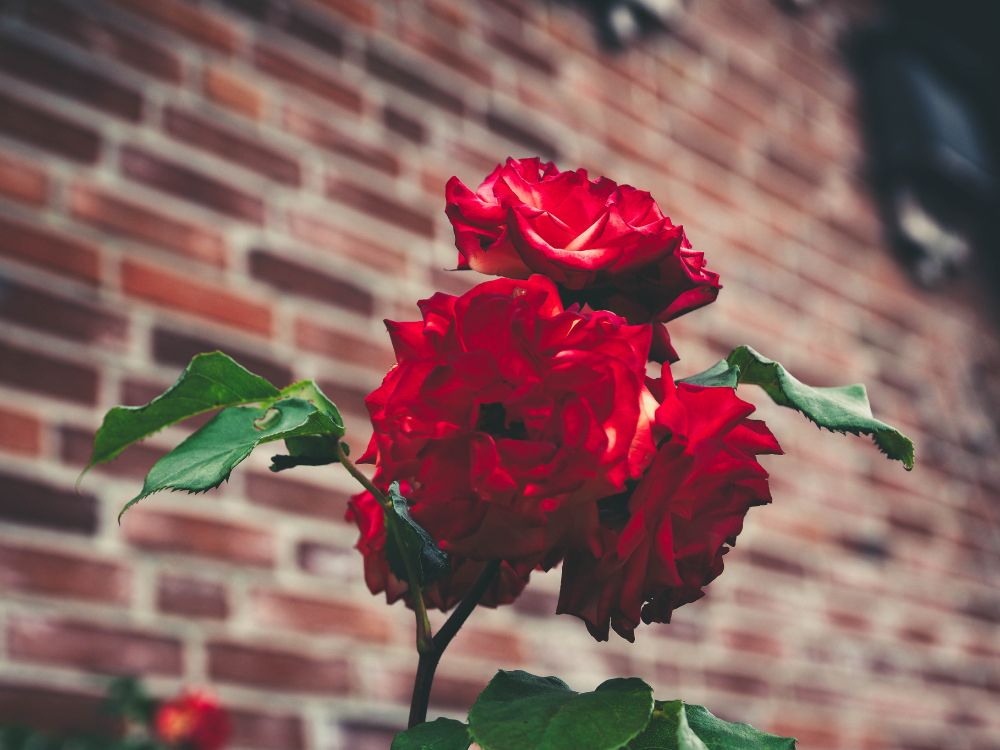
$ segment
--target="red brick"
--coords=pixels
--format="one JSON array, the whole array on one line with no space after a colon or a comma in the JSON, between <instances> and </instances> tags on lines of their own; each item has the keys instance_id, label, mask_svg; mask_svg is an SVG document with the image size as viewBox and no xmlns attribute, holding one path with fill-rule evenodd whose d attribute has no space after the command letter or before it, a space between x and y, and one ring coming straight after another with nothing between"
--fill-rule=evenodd
<instances>
[{"instance_id":1,"label":"red brick","mask_svg":"<svg viewBox=\"0 0 1000 750\"><path fill-rule=\"evenodd\" d=\"M256 590L251 597L254 621L264 625L315 634L332 634L348 636L355 639L383 643L390 641L392 637L392 628L382 612L374 607L361 607L351 603L292 594L278 591Z\"/></svg>"},{"instance_id":2,"label":"red brick","mask_svg":"<svg viewBox=\"0 0 1000 750\"><path fill-rule=\"evenodd\" d=\"M99 375L93 367L43 353L0 342L0 382L37 393L82 404L96 404Z\"/></svg>"},{"instance_id":3,"label":"red brick","mask_svg":"<svg viewBox=\"0 0 1000 750\"><path fill-rule=\"evenodd\" d=\"M249 260L250 273L255 278L264 283L286 292L312 298L318 301L349 309L367 315L372 314L374 307L374 300L370 291L352 282L323 273L315 268L292 260L287 257L261 249L256 249L251 252Z\"/></svg>"},{"instance_id":4,"label":"red brick","mask_svg":"<svg viewBox=\"0 0 1000 750\"><path fill-rule=\"evenodd\" d=\"M279 7L273 11L269 20L273 25L295 38L334 58L342 57L344 50L344 41L338 26L329 22L327 16L306 7L301 8L292 6Z\"/></svg>"},{"instance_id":5,"label":"red brick","mask_svg":"<svg viewBox=\"0 0 1000 750\"><path fill-rule=\"evenodd\" d=\"M205 92L217 103L227 108L255 119L260 119L266 104L266 98L263 92L248 79L232 71L217 65L211 65L205 69L203 76L203 84Z\"/></svg>"},{"instance_id":6,"label":"red brick","mask_svg":"<svg viewBox=\"0 0 1000 750\"><path fill-rule=\"evenodd\" d=\"M232 730L231 740L234 745L255 750L274 750L279 747L283 750L305 750L306 746L305 733L302 718L293 714L272 714L238 709L227 705L226 708L231 722Z\"/></svg>"},{"instance_id":7,"label":"red brick","mask_svg":"<svg viewBox=\"0 0 1000 750\"><path fill-rule=\"evenodd\" d=\"M301 182L301 171L298 162L293 158L251 136L238 132L231 128L223 128L205 118L193 113L183 111L176 107L168 107L164 114L164 122L166 131L183 143L201 148L258 173L267 178L292 186L298 186Z\"/></svg>"},{"instance_id":8,"label":"red brick","mask_svg":"<svg viewBox=\"0 0 1000 750\"><path fill-rule=\"evenodd\" d=\"M118 722L102 710L103 697L98 694L39 685L6 682L0 684L0 724L5 726L18 725L50 732L81 733L107 735L117 734Z\"/></svg>"},{"instance_id":9,"label":"red brick","mask_svg":"<svg viewBox=\"0 0 1000 750\"><path fill-rule=\"evenodd\" d=\"M47 110L7 96L0 92L0 132L17 139L75 161L92 163L96 161L100 148L100 137L96 131Z\"/></svg>"},{"instance_id":10,"label":"red brick","mask_svg":"<svg viewBox=\"0 0 1000 750\"><path fill-rule=\"evenodd\" d=\"M127 120L139 121L142 110L142 97L138 92L100 74L84 68L24 43L18 38L0 38L0 71L9 74Z\"/></svg>"},{"instance_id":11,"label":"red brick","mask_svg":"<svg viewBox=\"0 0 1000 750\"><path fill-rule=\"evenodd\" d=\"M78 534L91 535L98 529L97 501L92 495L76 493L72 490L54 486L48 483L4 473L0 477L4 490L0 497L0 519L10 523Z\"/></svg>"},{"instance_id":12,"label":"red brick","mask_svg":"<svg viewBox=\"0 0 1000 750\"><path fill-rule=\"evenodd\" d=\"M330 75L296 59L274 47L257 44L254 50L254 60L258 69L267 74L352 111L361 111L362 96L357 90Z\"/></svg>"},{"instance_id":13,"label":"red brick","mask_svg":"<svg viewBox=\"0 0 1000 750\"><path fill-rule=\"evenodd\" d=\"M95 466L91 471L107 476L130 479L140 483L152 466L166 451L165 447L155 447L145 443L141 443L131 446L113 461ZM80 471L88 464L92 451L96 426L86 429L65 425L59 428L60 457L66 465ZM159 388L152 396L158 395L166 388Z\"/></svg>"},{"instance_id":14,"label":"red brick","mask_svg":"<svg viewBox=\"0 0 1000 750\"><path fill-rule=\"evenodd\" d=\"M0 152L0 194L8 198L30 204L40 205L48 201L49 189L49 180L45 171L21 159Z\"/></svg>"},{"instance_id":15,"label":"red brick","mask_svg":"<svg viewBox=\"0 0 1000 750\"><path fill-rule=\"evenodd\" d=\"M284 126L287 131L310 141L335 154L347 157L357 162L391 175L396 175L399 171L399 164L395 155L390 151L364 142L340 132L321 120L311 117L302 109L295 107L285 107L283 120Z\"/></svg>"},{"instance_id":16,"label":"red brick","mask_svg":"<svg viewBox=\"0 0 1000 750\"><path fill-rule=\"evenodd\" d=\"M0 256L8 257L70 277L94 283L100 279L100 263L97 249L90 245L41 228L32 227L0 217Z\"/></svg>"},{"instance_id":17,"label":"red brick","mask_svg":"<svg viewBox=\"0 0 1000 750\"><path fill-rule=\"evenodd\" d=\"M224 238L220 233L188 221L175 218L134 201L125 199L99 187L79 182L72 187L69 196L70 210L77 219L114 234L134 239L218 266L225 266L227 257L227 250Z\"/></svg>"},{"instance_id":18,"label":"red brick","mask_svg":"<svg viewBox=\"0 0 1000 750\"><path fill-rule=\"evenodd\" d=\"M111 604L125 604L129 601L131 573L118 563L80 555L35 548L0 543L0 589Z\"/></svg>"},{"instance_id":19,"label":"red brick","mask_svg":"<svg viewBox=\"0 0 1000 750\"><path fill-rule=\"evenodd\" d=\"M123 290L129 295L177 310L197 315L245 330L266 335L272 331L272 315L269 307L237 294L206 283L192 281L190 276L178 274L153 266L126 260L121 269Z\"/></svg>"},{"instance_id":20,"label":"red brick","mask_svg":"<svg viewBox=\"0 0 1000 750\"><path fill-rule=\"evenodd\" d=\"M46 332L52 335L92 344L117 346L127 337L127 319L106 308L43 291L37 287L0 279L0 319Z\"/></svg>"},{"instance_id":21,"label":"red brick","mask_svg":"<svg viewBox=\"0 0 1000 750\"><path fill-rule=\"evenodd\" d=\"M473 57L465 53L454 43L454 39L447 35L436 36L426 32L415 26L407 26L402 29L401 38L425 54L449 68L455 72L485 86L490 86L493 77L489 68L476 61Z\"/></svg>"},{"instance_id":22,"label":"red brick","mask_svg":"<svg viewBox=\"0 0 1000 750\"><path fill-rule=\"evenodd\" d=\"M160 577L157 587L157 608L164 613L194 618L225 619L230 612L226 590L222 584L186 576L165 574Z\"/></svg>"},{"instance_id":23,"label":"red brick","mask_svg":"<svg viewBox=\"0 0 1000 750\"><path fill-rule=\"evenodd\" d=\"M289 230L293 236L308 245L332 252L366 264L378 270L396 273L402 273L406 266L406 255L399 250L382 245L344 230L341 223L334 223L313 215L292 210L288 216Z\"/></svg>"},{"instance_id":24,"label":"red brick","mask_svg":"<svg viewBox=\"0 0 1000 750\"><path fill-rule=\"evenodd\" d=\"M248 472L245 477L247 495L250 500L260 505L289 513L304 515L337 522L344 522L347 505L348 495L339 490L289 477L286 472L279 474Z\"/></svg>"},{"instance_id":25,"label":"red brick","mask_svg":"<svg viewBox=\"0 0 1000 750\"><path fill-rule=\"evenodd\" d=\"M536 124L528 122L510 115L491 110L486 115L486 124L489 129L498 135L525 148L532 154L536 154L548 159L556 160L559 156L559 152L554 142L548 139Z\"/></svg>"},{"instance_id":26,"label":"red brick","mask_svg":"<svg viewBox=\"0 0 1000 750\"><path fill-rule=\"evenodd\" d=\"M390 745L396 734L406 728L402 726L392 727L358 721L349 721L340 726L340 731L346 746L354 750L383 750Z\"/></svg>"},{"instance_id":27,"label":"red brick","mask_svg":"<svg viewBox=\"0 0 1000 750\"><path fill-rule=\"evenodd\" d=\"M152 351L154 359L158 362L171 365L179 369L186 367L189 361L197 354L215 350L224 351L234 359L253 373L260 375L279 387L290 384L294 378L290 367L271 358L233 344L230 338L224 336L216 337L189 334L158 327L153 330L152 341Z\"/></svg>"},{"instance_id":28,"label":"red brick","mask_svg":"<svg viewBox=\"0 0 1000 750\"><path fill-rule=\"evenodd\" d=\"M18 410L13 410L6 407L0 407L0 450L30 456L38 455L41 451L42 439L42 425L37 416Z\"/></svg>"},{"instance_id":29,"label":"red brick","mask_svg":"<svg viewBox=\"0 0 1000 750\"><path fill-rule=\"evenodd\" d=\"M338 361L349 361L372 367L378 371L385 372L396 362L390 349L379 341L372 341L370 337L364 337L351 334L317 323L310 317L296 319L295 324L295 343L301 348L319 353Z\"/></svg>"},{"instance_id":30,"label":"red brick","mask_svg":"<svg viewBox=\"0 0 1000 750\"><path fill-rule=\"evenodd\" d=\"M179 0L158 0L154 3L150 3L145 0L111 0L150 20L157 22L194 41L224 52L235 52L241 41L240 36L233 26L215 14Z\"/></svg>"},{"instance_id":31,"label":"red brick","mask_svg":"<svg viewBox=\"0 0 1000 750\"><path fill-rule=\"evenodd\" d=\"M148 37L142 38L115 26L109 20L98 15L90 16L62 0L46 0L46 2L26 4L26 12L29 20L51 32L93 53L105 55L169 82L179 82L182 77L182 66L177 56L167 49L155 43Z\"/></svg>"},{"instance_id":32,"label":"red brick","mask_svg":"<svg viewBox=\"0 0 1000 750\"><path fill-rule=\"evenodd\" d=\"M262 224L264 220L264 203L262 199L241 190L227 183L133 146L123 148L121 157L123 173L130 178L199 205L207 207L231 217L248 221L255 224Z\"/></svg>"},{"instance_id":33,"label":"red brick","mask_svg":"<svg viewBox=\"0 0 1000 750\"><path fill-rule=\"evenodd\" d=\"M182 672L183 660L180 642L172 638L147 634L141 631L78 621L22 616L10 618L7 628L7 646L10 657L15 660L56 665L103 673L178 676Z\"/></svg>"},{"instance_id":34,"label":"red brick","mask_svg":"<svg viewBox=\"0 0 1000 750\"><path fill-rule=\"evenodd\" d=\"M350 686L349 668L346 659L334 657L311 657L298 653L264 647L218 641L208 644L208 674L213 680L269 690L321 694L328 695L346 693Z\"/></svg>"},{"instance_id":35,"label":"red brick","mask_svg":"<svg viewBox=\"0 0 1000 750\"><path fill-rule=\"evenodd\" d=\"M463 99L452 92L455 87L439 83L416 71L426 68L413 60L404 61L398 58L395 59L376 49L368 49L365 56L365 64L368 72L388 84L400 88L409 94L423 99L455 115L462 115L466 108Z\"/></svg>"},{"instance_id":36,"label":"red brick","mask_svg":"<svg viewBox=\"0 0 1000 750\"><path fill-rule=\"evenodd\" d=\"M506 668L522 663L526 657L524 646L518 634L514 631L468 625L463 627L449 648L453 648L454 652L481 659L489 660Z\"/></svg>"},{"instance_id":37,"label":"red brick","mask_svg":"<svg viewBox=\"0 0 1000 750\"><path fill-rule=\"evenodd\" d=\"M131 510L122 520L123 533L129 544L149 550L206 557L236 564L267 567L274 564L275 545L273 536L267 530L247 525L177 513L151 510L146 506ZM205 503L205 498L192 496L191 502Z\"/></svg>"},{"instance_id":38,"label":"red brick","mask_svg":"<svg viewBox=\"0 0 1000 750\"><path fill-rule=\"evenodd\" d=\"M487 36L489 43L495 48L505 54L518 65L529 66L545 76L556 76L557 67L552 57L540 51L537 46L525 44L515 36L509 33L505 33L494 27Z\"/></svg>"},{"instance_id":39,"label":"red brick","mask_svg":"<svg viewBox=\"0 0 1000 750\"><path fill-rule=\"evenodd\" d=\"M419 209L411 207L387 195L375 191L357 183L331 176L326 181L326 194L328 198L345 204L379 219L426 237L434 237L434 222L430 215Z\"/></svg>"},{"instance_id":40,"label":"red brick","mask_svg":"<svg viewBox=\"0 0 1000 750\"><path fill-rule=\"evenodd\" d=\"M382 115L385 125L388 129L418 144L424 144L427 140L427 129L419 118L412 117L388 104L383 107Z\"/></svg>"},{"instance_id":41,"label":"red brick","mask_svg":"<svg viewBox=\"0 0 1000 750\"><path fill-rule=\"evenodd\" d=\"M346 18L366 26L373 26L378 17L377 8L366 0L317 0L319 4Z\"/></svg>"}]
</instances>

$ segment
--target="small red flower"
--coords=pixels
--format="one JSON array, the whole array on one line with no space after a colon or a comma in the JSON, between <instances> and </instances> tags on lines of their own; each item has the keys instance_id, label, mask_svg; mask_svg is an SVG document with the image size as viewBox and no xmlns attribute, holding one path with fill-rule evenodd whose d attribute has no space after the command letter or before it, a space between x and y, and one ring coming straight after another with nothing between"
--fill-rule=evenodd
<instances>
[{"instance_id":1,"label":"small red flower","mask_svg":"<svg viewBox=\"0 0 1000 750\"><path fill-rule=\"evenodd\" d=\"M187 750L221 750L228 740L230 733L230 724L228 716L214 697L202 692L187 692L161 705L157 710L154 722L157 737L169 745Z\"/></svg>"},{"instance_id":2,"label":"small red flower","mask_svg":"<svg viewBox=\"0 0 1000 750\"><path fill-rule=\"evenodd\" d=\"M668 321L715 300L719 290L718 275L707 270L703 254L692 250L681 226L675 226L661 211L649 193L602 177L592 181L583 169L563 173L552 164L535 159L509 159L494 170L474 192L453 176L446 186L446 212L454 228L459 255L458 268L522 279L533 273L545 274L558 284L565 303L579 302L620 314L633 324ZM652 358L658 361L677 360L664 327L657 325L654 334Z\"/></svg>"},{"instance_id":3,"label":"small red flower","mask_svg":"<svg viewBox=\"0 0 1000 750\"><path fill-rule=\"evenodd\" d=\"M639 622L669 622L673 610L702 596L702 589L723 571L723 556L742 529L745 513L753 506L771 502L766 473L755 456L782 451L763 421L747 419L755 407L740 400L732 389L700 387L684 384L675 387L665 367L663 379L654 389L663 400L656 413L657 452L646 474L624 493L601 500L603 547L599 554L582 548L566 554L558 612L580 616L596 639L607 640L610 627L631 642Z\"/></svg>"}]
</instances>

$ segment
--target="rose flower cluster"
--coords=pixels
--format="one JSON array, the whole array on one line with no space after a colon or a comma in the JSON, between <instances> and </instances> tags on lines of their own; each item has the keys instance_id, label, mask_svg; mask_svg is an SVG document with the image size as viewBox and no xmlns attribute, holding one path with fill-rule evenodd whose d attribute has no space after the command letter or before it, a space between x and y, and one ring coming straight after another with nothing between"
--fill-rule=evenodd
<instances>
[{"instance_id":1,"label":"rose flower cluster","mask_svg":"<svg viewBox=\"0 0 1000 750\"><path fill-rule=\"evenodd\" d=\"M702 588L722 572L724 554L740 532L747 509L770 501L767 477L756 456L781 450L764 423L748 418L753 409L730 389L674 384L669 363L677 360L665 323L716 299L719 279L647 192L578 170L565 172L535 158L506 161L473 192L454 177L446 185L447 214L455 230L459 267L503 277L485 281L459 297L440 293L420 302L421 321L386 323L398 362L366 401L375 431L364 459L375 463L376 485L399 481L413 517L450 554L451 572L424 591L428 605L447 610L460 600L489 560L502 560L501 570L482 602L494 607L518 597L533 570L563 565L558 611L580 616L596 639L607 640L611 628L630 641L639 622L668 622L674 609L701 596ZM353 497L347 514L358 524L368 587L394 600L404 595L407 585L391 575L385 554L386 532L381 507L369 493ZM646 375L649 361L663 363L657 378Z\"/></svg>"}]
</instances>

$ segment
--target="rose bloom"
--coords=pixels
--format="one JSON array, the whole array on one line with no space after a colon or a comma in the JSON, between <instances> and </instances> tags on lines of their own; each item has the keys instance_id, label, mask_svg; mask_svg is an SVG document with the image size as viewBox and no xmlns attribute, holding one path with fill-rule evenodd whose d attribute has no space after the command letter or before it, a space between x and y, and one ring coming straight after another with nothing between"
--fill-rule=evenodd
<instances>
[{"instance_id":1,"label":"rose bloom","mask_svg":"<svg viewBox=\"0 0 1000 750\"><path fill-rule=\"evenodd\" d=\"M716 299L719 289L718 275L706 269L703 253L693 251L680 226L673 225L648 193L603 177L591 180L584 169L562 172L552 164L533 159L509 159L490 173L474 193L454 176L446 185L446 212L453 226L459 253L458 268L521 279L533 273L542 273L557 282L565 302L588 303L593 309L608 309L627 318L631 324L664 323ZM655 325L652 356L655 361L677 360L664 325Z\"/></svg>"},{"instance_id":2,"label":"rose bloom","mask_svg":"<svg viewBox=\"0 0 1000 750\"><path fill-rule=\"evenodd\" d=\"M581 549L566 554L557 612L580 616L596 639L607 640L610 627L631 642L639 622L669 622L673 609L702 597L702 589L723 571L723 556L742 529L744 517L750 507L771 502L766 472L757 461L757 454L782 453L778 443L763 422L746 418L755 408L739 399L731 388L674 385L667 369L655 390L662 403L657 410L654 432L661 443L645 475L624 493L601 500L603 549L599 554Z\"/></svg>"},{"instance_id":3,"label":"rose bloom","mask_svg":"<svg viewBox=\"0 0 1000 750\"><path fill-rule=\"evenodd\" d=\"M628 480L639 476L653 454L651 427L655 401L644 383L651 327L631 326L615 314L564 307L552 280L536 275L524 280L499 279L481 284L459 297L439 293L419 303L423 321L387 324L398 362L366 400L375 433L363 460L377 462L377 479L384 486L395 480L408 483L412 517L452 556L475 561L503 559L522 569L556 564L566 546L599 544L598 498L623 491Z\"/></svg>"},{"instance_id":4,"label":"rose bloom","mask_svg":"<svg viewBox=\"0 0 1000 750\"><path fill-rule=\"evenodd\" d=\"M230 732L230 724L228 716L213 696L200 692L187 692L159 706L155 716L154 723L157 737L168 745L186 748L190 750L221 750L228 740Z\"/></svg>"}]
</instances>

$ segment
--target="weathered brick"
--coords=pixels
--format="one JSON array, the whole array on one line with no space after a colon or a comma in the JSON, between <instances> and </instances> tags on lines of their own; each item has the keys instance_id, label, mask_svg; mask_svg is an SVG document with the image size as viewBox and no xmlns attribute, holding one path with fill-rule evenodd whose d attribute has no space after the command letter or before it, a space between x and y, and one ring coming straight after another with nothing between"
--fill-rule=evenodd
<instances>
[{"instance_id":1,"label":"weathered brick","mask_svg":"<svg viewBox=\"0 0 1000 750\"><path fill-rule=\"evenodd\" d=\"M406 257L403 251L380 244L352 233L344 229L343 224L308 213L290 210L288 217L289 229L292 235L305 244L348 257L382 271L399 273L406 267Z\"/></svg>"},{"instance_id":2,"label":"weathered brick","mask_svg":"<svg viewBox=\"0 0 1000 750\"><path fill-rule=\"evenodd\" d=\"M531 67L546 76L554 76L557 71L557 66L551 57L534 46L526 44L514 35L504 32L498 28L493 28L487 37L491 45L506 55L517 64Z\"/></svg>"},{"instance_id":3,"label":"weathered brick","mask_svg":"<svg viewBox=\"0 0 1000 750\"><path fill-rule=\"evenodd\" d=\"M300 61L276 48L258 43L254 49L254 61L259 70L287 83L300 88L349 110L360 111L362 104L362 97L359 91L327 73Z\"/></svg>"},{"instance_id":4,"label":"weathered brick","mask_svg":"<svg viewBox=\"0 0 1000 750\"><path fill-rule=\"evenodd\" d=\"M27 44L19 39L7 36L0 39L0 70L6 73L128 120L139 121L142 110L142 97L138 92L96 72L86 69Z\"/></svg>"},{"instance_id":5,"label":"weathered brick","mask_svg":"<svg viewBox=\"0 0 1000 750\"><path fill-rule=\"evenodd\" d=\"M47 201L49 193L49 177L43 169L24 160L4 153L0 153L0 195L18 201L35 205L41 205Z\"/></svg>"},{"instance_id":6,"label":"weathered brick","mask_svg":"<svg viewBox=\"0 0 1000 750\"><path fill-rule=\"evenodd\" d=\"M339 490L289 477L284 472L280 475L251 472L245 476L247 495L250 500L257 504L285 512L313 517L336 522L344 522L348 496Z\"/></svg>"},{"instance_id":7,"label":"weathered brick","mask_svg":"<svg viewBox=\"0 0 1000 750\"><path fill-rule=\"evenodd\" d=\"M311 318L300 318L295 321L295 340L297 345L303 349L319 353L339 361L350 361L371 367L380 372L386 372L395 362L395 358L389 348L380 341L375 341L326 326L316 322Z\"/></svg>"},{"instance_id":8,"label":"weathered brick","mask_svg":"<svg viewBox=\"0 0 1000 750\"><path fill-rule=\"evenodd\" d=\"M378 49L367 49L365 56L365 64L368 72L387 83L403 90L410 94L424 99L455 115L462 115L465 111L465 104L461 97L453 93L451 88L433 81L425 75L417 72L422 67L412 61L404 62L398 59L394 59Z\"/></svg>"},{"instance_id":9,"label":"weathered brick","mask_svg":"<svg viewBox=\"0 0 1000 750\"><path fill-rule=\"evenodd\" d=\"M388 104L382 109L383 121L388 129L418 144L424 144L427 140L427 129L419 118L413 117Z\"/></svg>"},{"instance_id":10,"label":"weathered brick","mask_svg":"<svg viewBox=\"0 0 1000 750\"><path fill-rule=\"evenodd\" d=\"M326 695L346 693L350 686L350 677L348 663L344 658L312 656L260 646L221 641L213 641L208 644L208 673L213 680L269 690L321 694Z\"/></svg>"},{"instance_id":11,"label":"weathered brick","mask_svg":"<svg viewBox=\"0 0 1000 750\"><path fill-rule=\"evenodd\" d=\"M255 621L264 625L315 634L338 634L361 640L384 643L392 639L392 628L381 612L373 607L361 607L348 602L297 595L279 591L257 590L251 596L253 616Z\"/></svg>"},{"instance_id":12,"label":"weathered brick","mask_svg":"<svg viewBox=\"0 0 1000 750\"><path fill-rule=\"evenodd\" d=\"M128 328L126 318L106 308L48 292L36 287L0 278L0 319L39 330L68 339L100 345L119 345L126 337Z\"/></svg>"},{"instance_id":13,"label":"weathered brick","mask_svg":"<svg viewBox=\"0 0 1000 750\"><path fill-rule=\"evenodd\" d=\"M82 364L51 355L0 342L0 382L40 394L83 404L92 404L96 402L99 373L94 367Z\"/></svg>"},{"instance_id":14,"label":"weathered brick","mask_svg":"<svg viewBox=\"0 0 1000 750\"><path fill-rule=\"evenodd\" d=\"M100 137L96 131L44 109L0 93L0 132L17 139L75 161L90 163L96 161L100 148Z\"/></svg>"},{"instance_id":15,"label":"weathered brick","mask_svg":"<svg viewBox=\"0 0 1000 750\"><path fill-rule=\"evenodd\" d=\"M131 446L111 462L99 464L92 469L94 473L128 479L141 482L152 466L166 451L162 448L157 448L145 443L140 443ZM96 425L89 430L69 425L64 425L59 428L59 446L60 456L64 463L78 470L82 470L89 462L93 447ZM164 389L157 389L156 395Z\"/></svg>"},{"instance_id":16,"label":"weathered brick","mask_svg":"<svg viewBox=\"0 0 1000 750\"><path fill-rule=\"evenodd\" d=\"M284 126L289 132L304 138L329 151L391 175L396 175L399 171L398 159L391 151L364 142L335 129L322 120L310 116L302 109L293 106L285 108L283 118Z\"/></svg>"},{"instance_id":17,"label":"weathered brick","mask_svg":"<svg viewBox=\"0 0 1000 750\"><path fill-rule=\"evenodd\" d=\"M15 660L78 668L83 670L111 674L136 674L178 676L182 671L183 657L180 643L176 639L149 634L140 631L73 620L53 619L41 617L20 616L9 619L6 632L8 653Z\"/></svg>"},{"instance_id":18,"label":"weathered brick","mask_svg":"<svg viewBox=\"0 0 1000 750\"><path fill-rule=\"evenodd\" d=\"M249 263L251 275L260 281L287 292L312 298L318 301L356 311L362 314L371 314L374 307L373 297L370 291L352 282L326 274L316 269L267 250L257 249L251 252Z\"/></svg>"},{"instance_id":19,"label":"weathered brick","mask_svg":"<svg viewBox=\"0 0 1000 750\"><path fill-rule=\"evenodd\" d=\"M71 490L19 476L4 473L0 477L5 491L0 496L0 519L10 523L88 535L96 531L98 524L97 504L94 496L84 493L77 494Z\"/></svg>"},{"instance_id":20,"label":"weathered brick","mask_svg":"<svg viewBox=\"0 0 1000 750\"><path fill-rule=\"evenodd\" d=\"M193 618L224 619L229 615L229 605L226 590L223 585L215 582L179 575L164 574L160 577L157 584L157 607L159 611L169 614Z\"/></svg>"},{"instance_id":21,"label":"weathered brick","mask_svg":"<svg viewBox=\"0 0 1000 750\"><path fill-rule=\"evenodd\" d=\"M177 56L167 48L158 44L148 37L142 38L115 25L101 15L88 15L80 8L62 0L46 0L46 2L26 4L25 11L29 20L49 31L95 54L102 54L169 82L180 82L182 75L182 66Z\"/></svg>"},{"instance_id":22,"label":"weathered brick","mask_svg":"<svg viewBox=\"0 0 1000 750\"><path fill-rule=\"evenodd\" d=\"M305 750L306 746L305 731L302 718L294 714L276 714L245 710L226 706L232 728L232 743L241 747L252 748L256 750L273 750L278 747L284 750Z\"/></svg>"},{"instance_id":23,"label":"weathered brick","mask_svg":"<svg viewBox=\"0 0 1000 750\"><path fill-rule=\"evenodd\" d=\"M233 26L214 13L178 0L159 0L155 3L149 3L144 0L110 0L148 19L156 22L194 41L224 52L234 52L241 41L240 36Z\"/></svg>"},{"instance_id":24,"label":"weathered brick","mask_svg":"<svg viewBox=\"0 0 1000 750\"><path fill-rule=\"evenodd\" d=\"M539 155L550 160L558 159L558 150L554 143L541 134L541 129L535 126L526 124L509 115L491 110L486 115L485 119L487 127L498 135L527 148L532 155Z\"/></svg>"},{"instance_id":25,"label":"weathered brick","mask_svg":"<svg viewBox=\"0 0 1000 750\"><path fill-rule=\"evenodd\" d=\"M122 197L99 187L78 182L72 188L69 194L69 204L71 212L78 219L110 233L134 239L218 266L226 265L227 249L223 236L209 227L201 226L192 222L175 218L143 204Z\"/></svg>"},{"instance_id":26,"label":"weathered brick","mask_svg":"<svg viewBox=\"0 0 1000 750\"><path fill-rule=\"evenodd\" d=\"M365 0L317 0L320 5L354 22L368 26L373 26L378 18L378 8Z\"/></svg>"},{"instance_id":27,"label":"weathered brick","mask_svg":"<svg viewBox=\"0 0 1000 750\"><path fill-rule=\"evenodd\" d=\"M134 146L128 146L123 149L121 157L122 171L127 177L155 188L237 219L242 219L255 224L262 224L264 220L264 203L262 199L215 178Z\"/></svg>"},{"instance_id":28,"label":"weathered brick","mask_svg":"<svg viewBox=\"0 0 1000 750\"><path fill-rule=\"evenodd\" d=\"M262 143L256 138L237 132L233 128L222 127L202 116L173 107L168 107L164 114L165 130L181 142L204 149L273 180L292 186L298 186L301 182L301 168L296 160L273 147Z\"/></svg>"},{"instance_id":29,"label":"weathered brick","mask_svg":"<svg viewBox=\"0 0 1000 750\"><path fill-rule=\"evenodd\" d=\"M205 557L241 565L270 566L274 563L275 549L273 536L266 530L248 525L170 512L157 511L144 507L131 510L122 520L122 528L125 537L130 544L148 550Z\"/></svg>"},{"instance_id":30,"label":"weathered brick","mask_svg":"<svg viewBox=\"0 0 1000 750\"><path fill-rule=\"evenodd\" d=\"M193 282L189 277L154 266L127 260L121 266L122 287L127 294L170 308L200 316L255 333L269 334L272 328L272 314L268 306L219 287L199 282Z\"/></svg>"},{"instance_id":31,"label":"weathered brick","mask_svg":"<svg viewBox=\"0 0 1000 750\"><path fill-rule=\"evenodd\" d=\"M218 65L211 65L205 68L203 76L203 84L206 94L217 103L227 108L255 119L260 119L266 103L266 97L262 90L248 78Z\"/></svg>"},{"instance_id":32,"label":"weathered brick","mask_svg":"<svg viewBox=\"0 0 1000 750\"><path fill-rule=\"evenodd\" d=\"M96 692L92 693L30 683L2 682L0 686L0 723L5 726L20 725L48 732L85 733L111 736L119 731L118 721L102 710L103 696Z\"/></svg>"},{"instance_id":33,"label":"weathered brick","mask_svg":"<svg viewBox=\"0 0 1000 750\"><path fill-rule=\"evenodd\" d=\"M4 543L0 543L0 588L27 593L112 604L125 604L129 601L131 573L119 563L86 556Z\"/></svg>"},{"instance_id":34,"label":"weathered brick","mask_svg":"<svg viewBox=\"0 0 1000 750\"><path fill-rule=\"evenodd\" d=\"M341 202L365 213L402 228L427 237L432 237L434 233L434 223L431 217L421 210L408 206L389 196L378 193L360 184L332 176L326 180L326 194L328 198Z\"/></svg>"},{"instance_id":35,"label":"weathered brick","mask_svg":"<svg viewBox=\"0 0 1000 750\"><path fill-rule=\"evenodd\" d=\"M179 332L157 326L152 333L152 353L156 361L183 369L196 354L216 350L223 350L246 368L268 380L280 388L293 381L292 369L287 365L279 363L270 358L233 345L223 337L216 338Z\"/></svg>"},{"instance_id":36,"label":"weathered brick","mask_svg":"<svg viewBox=\"0 0 1000 750\"><path fill-rule=\"evenodd\" d=\"M48 230L8 220L0 215L0 256L11 258L66 276L94 283L100 279L100 261L97 249L88 244Z\"/></svg>"},{"instance_id":37,"label":"weathered brick","mask_svg":"<svg viewBox=\"0 0 1000 750\"><path fill-rule=\"evenodd\" d=\"M0 450L7 452L30 456L36 455L41 451L42 443L42 424L36 415L21 410L4 407L0 407Z\"/></svg>"}]
</instances>

